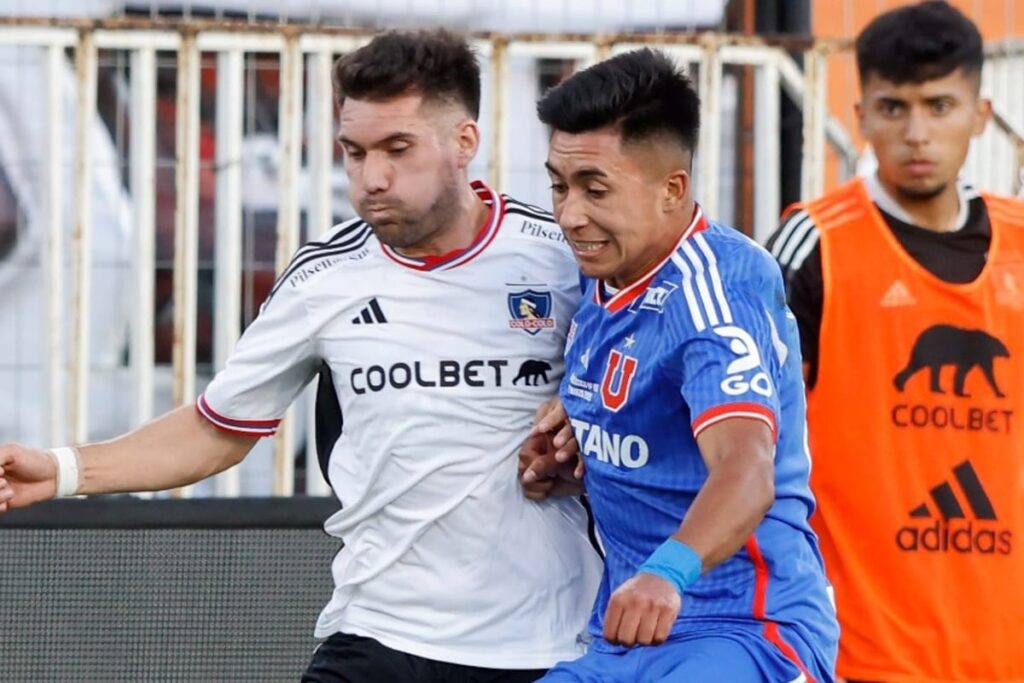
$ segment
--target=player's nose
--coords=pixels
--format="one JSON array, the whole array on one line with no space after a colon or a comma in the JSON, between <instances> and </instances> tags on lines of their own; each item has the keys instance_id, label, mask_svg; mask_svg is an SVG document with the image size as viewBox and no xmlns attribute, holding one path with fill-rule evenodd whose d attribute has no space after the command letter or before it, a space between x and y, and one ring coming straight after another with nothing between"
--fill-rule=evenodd
<instances>
[{"instance_id":1,"label":"player's nose","mask_svg":"<svg viewBox=\"0 0 1024 683\"><path fill-rule=\"evenodd\" d=\"M904 129L904 141L908 144L914 146L919 146L925 144L930 140L931 130L930 122L923 113L912 109L907 119L906 125Z\"/></svg>"},{"instance_id":2,"label":"player's nose","mask_svg":"<svg viewBox=\"0 0 1024 683\"><path fill-rule=\"evenodd\" d=\"M376 155L368 154L363 166L362 179L365 191L370 194L377 193L387 190L390 186L393 178L393 169L390 163L385 159L381 159Z\"/></svg>"},{"instance_id":3,"label":"player's nose","mask_svg":"<svg viewBox=\"0 0 1024 683\"><path fill-rule=\"evenodd\" d=\"M559 210L556 215L556 219L563 231L568 237L571 232L586 227L589 223L589 218L584 208L583 202L575 197L571 191L558 208Z\"/></svg>"}]
</instances>

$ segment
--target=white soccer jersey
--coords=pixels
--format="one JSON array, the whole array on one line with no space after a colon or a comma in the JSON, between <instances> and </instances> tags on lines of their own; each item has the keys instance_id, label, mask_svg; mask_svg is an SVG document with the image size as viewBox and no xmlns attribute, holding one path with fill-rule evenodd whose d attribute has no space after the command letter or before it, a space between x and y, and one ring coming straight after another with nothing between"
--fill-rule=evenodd
<instances>
[{"instance_id":1,"label":"white soccer jersey","mask_svg":"<svg viewBox=\"0 0 1024 683\"><path fill-rule=\"evenodd\" d=\"M372 637L394 649L445 662L496 668L543 668L581 653L578 637L585 626L600 577L601 563L587 540L585 512L574 498L535 502L525 499L517 480L517 454L539 403L555 394L563 372L562 348L581 290L576 265L558 226L542 211L497 194L476 182L477 194L491 205L491 215L472 246L448 257L426 260L405 258L380 243L362 220L349 221L299 250L228 362L198 401L199 411L219 427L249 434L272 435L282 414L324 360L331 369L345 427L330 456L327 475L343 509L328 520L325 529L346 542L333 564L335 593L316 624L318 638L340 631Z\"/></svg>"}]
</instances>

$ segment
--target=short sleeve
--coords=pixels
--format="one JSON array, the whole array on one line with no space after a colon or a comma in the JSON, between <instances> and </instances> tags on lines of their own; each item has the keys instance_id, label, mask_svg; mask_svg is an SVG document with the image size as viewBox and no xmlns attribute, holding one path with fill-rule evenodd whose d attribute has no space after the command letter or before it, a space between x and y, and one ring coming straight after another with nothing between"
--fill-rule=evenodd
<instances>
[{"instance_id":1,"label":"short sleeve","mask_svg":"<svg viewBox=\"0 0 1024 683\"><path fill-rule=\"evenodd\" d=\"M197 402L198 411L214 425L226 431L247 436L269 436L275 433L282 417L289 406L315 375L320 362L301 291L288 287L282 287L264 303L259 315L245 331L223 369L214 378Z\"/></svg>"},{"instance_id":2,"label":"short sleeve","mask_svg":"<svg viewBox=\"0 0 1024 683\"><path fill-rule=\"evenodd\" d=\"M812 388L816 382L820 332L823 310L824 286L820 242L820 233L807 211L800 209L788 213L782 220L778 229L766 242L766 247L777 261L782 271L786 287L789 307L797 319L803 360L810 366L807 381L808 388Z\"/></svg>"},{"instance_id":3,"label":"short sleeve","mask_svg":"<svg viewBox=\"0 0 1024 683\"><path fill-rule=\"evenodd\" d=\"M740 417L762 420L776 436L780 406L777 387L781 366L775 341L779 336L773 332L773 323L763 302L756 294L733 290L723 287L713 297L718 314L714 323L692 327L681 346L682 379L681 393L691 412L691 425L695 437L708 427L729 418Z\"/></svg>"}]
</instances>

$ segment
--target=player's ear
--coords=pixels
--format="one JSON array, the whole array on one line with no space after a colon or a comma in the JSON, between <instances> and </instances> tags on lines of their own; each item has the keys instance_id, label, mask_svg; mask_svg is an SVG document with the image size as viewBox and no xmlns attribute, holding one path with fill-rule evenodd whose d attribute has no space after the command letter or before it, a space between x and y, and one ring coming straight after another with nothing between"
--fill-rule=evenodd
<instances>
[{"instance_id":1,"label":"player's ear","mask_svg":"<svg viewBox=\"0 0 1024 683\"><path fill-rule=\"evenodd\" d=\"M462 168L468 167L470 163L475 157L478 151L480 143L480 133L479 128L476 122L469 117L456 124L456 142L458 153L459 167Z\"/></svg>"},{"instance_id":2,"label":"player's ear","mask_svg":"<svg viewBox=\"0 0 1024 683\"><path fill-rule=\"evenodd\" d=\"M691 178L689 172L683 169L675 169L666 176L663 187L663 209L666 213L674 211L687 203L689 195Z\"/></svg>"},{"instance_id":3,"label":"player's ear","mask_svg":"<svg viewBox=\"0 0 1024 683\"><path fill-rule=\"evenodd\" d=\"M987 124L992 117L993 108L991 100L987 98L983 98L979 97L976 102L973 120L972 134L976 137L982 134Z\"/></svg>"}]
</instances>

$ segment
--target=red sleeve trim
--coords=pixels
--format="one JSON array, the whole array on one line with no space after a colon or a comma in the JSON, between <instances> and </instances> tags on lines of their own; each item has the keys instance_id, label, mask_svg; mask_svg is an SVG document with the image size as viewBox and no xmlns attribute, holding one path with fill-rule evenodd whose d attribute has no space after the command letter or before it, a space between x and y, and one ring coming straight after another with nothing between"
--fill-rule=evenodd
<instances>
[{"instance_id":1,"label":"red sleeve trim","mask_svg":"<svg viewBox=\"0 0 1024 683\"><path fill-rule=\"evenodd\" d=\"M717 406L707 410L692 421L692 429L695 438L705 429L724 420L734 418L744 418L760 420L767 424L771 430L773 439L777 441L777 426L775 413L767 407L760 404L747 402L739 402Z\"/></svg>"},{"instance_id":2,"label":"red sleeve trim","mask_svg":"<svg viewBox=\"0 0 1024 683\"><path fill-rule=\"evenodd\" d=\"M275 434L280 423L281 419L263 420L257 420L243 419L224 416L215 411L209 404L204 395L200 395L196 403L197 411L215 426L222 430L233 434L247 436L271 436Z\"/></svg>"},{"instance_id":3,"label":"red sleeve trim","mask_svg":"<svg viewBox=\"0 0 1024 683\"><path fill-rule=\"evenodd\" d=\"M776 646L783 655L788 659L799 669L807 683L817 683L801 660L798 653L784 639L778 627L778 623L767 618L767 600L769 573L766 561L755 536L753 534L744 546L754 566L755 575L754 600L752 607L754 618L764 623L764 634L767 640Z\"/></svg>"}]
</instances>

